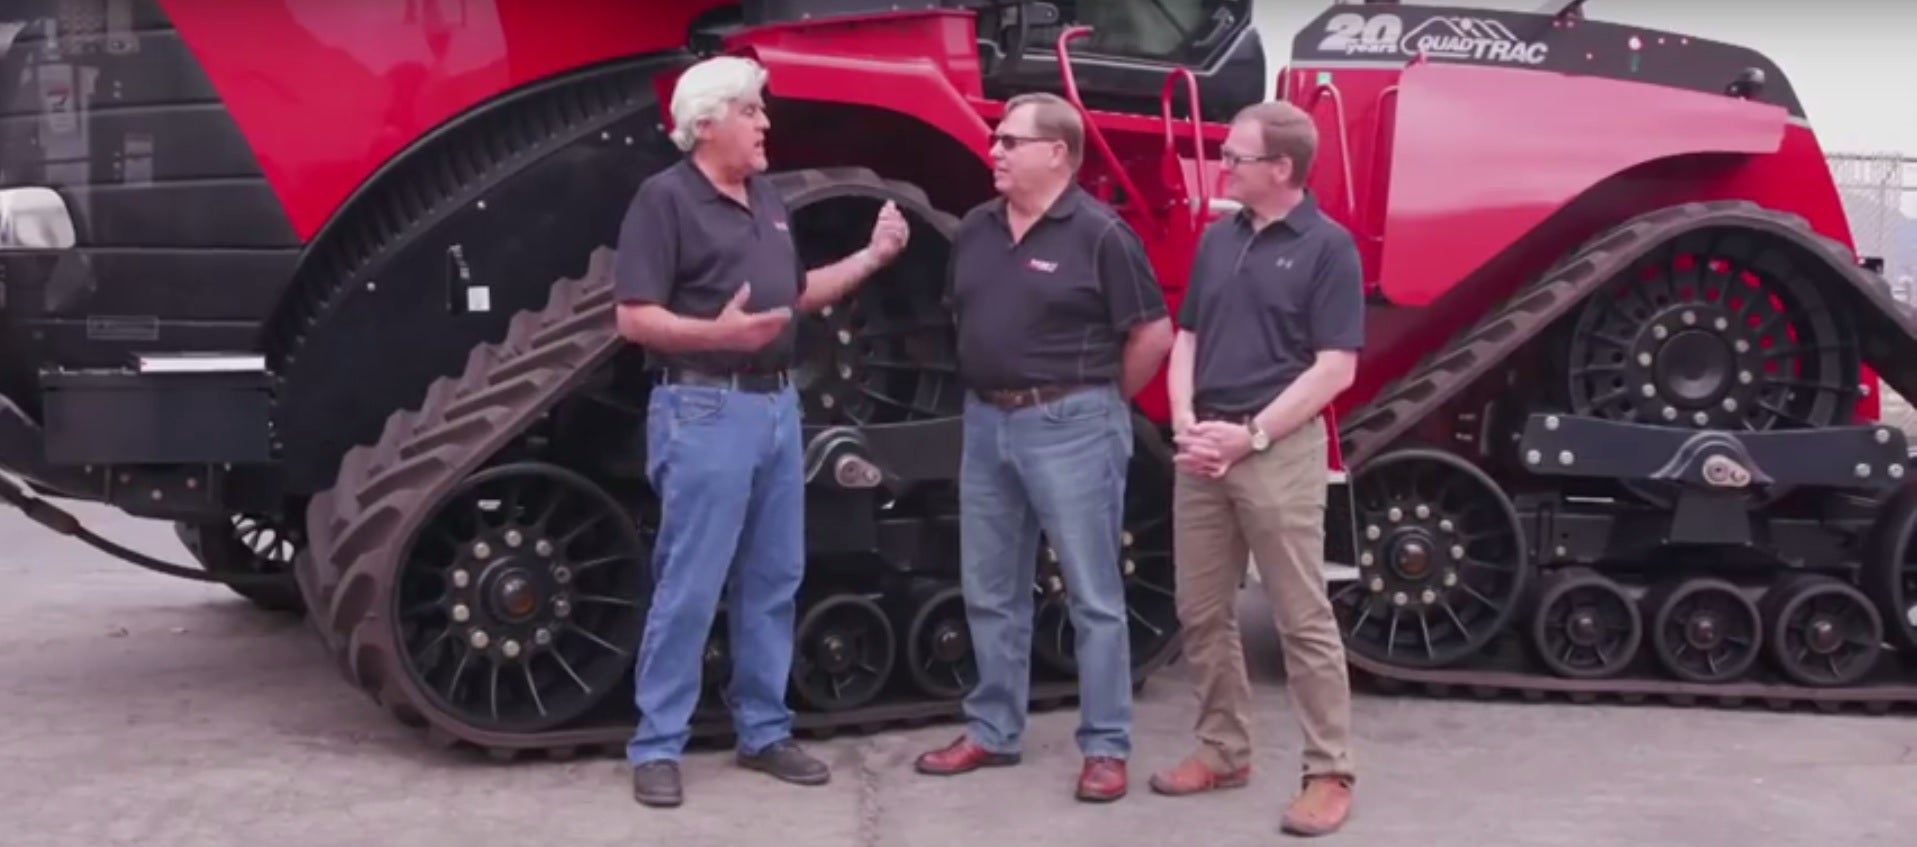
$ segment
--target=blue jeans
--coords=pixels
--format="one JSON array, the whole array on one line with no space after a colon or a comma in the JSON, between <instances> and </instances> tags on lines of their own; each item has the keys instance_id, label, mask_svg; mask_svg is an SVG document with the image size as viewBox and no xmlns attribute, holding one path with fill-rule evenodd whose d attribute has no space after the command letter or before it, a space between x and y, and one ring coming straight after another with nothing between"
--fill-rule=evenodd
<instances>
[{"instance_id":1,"label":"blue jeans","mask_svg":"<svg viewBox=\"0 0 1917 847\"><path fill-rule=\"evenodd\" d=\"M1133 443L1129 407L1115 387L1083 390L1044 404L1006 411L968 395L964 415L964 445L961 473L961 582L980 678L964 703L971 739L992 752L1018 752L1027 716L1034 606L1034 584L1041 529L1059 555L1076 645L1081 705L1077 743L1084 755L1129 757L1132 710L1128 621L1120 559L1124 490Z\"/></svg>"},{"instance_id":2,"label":"blue jeans","mask_svg":"<svg viewBox=\"0 0 1917 847\"><path fill-rule=\"evenodd\" d=\"M659 385L650 394L647 423L647 475L664 506L653 557L654 591L636 667L635 702L642 716L626 750L629 763L678 758L689 739L689 722L700 694L703 653L724 588L729 600L727 619L733 667L729 693L740 749L751 754L790 735L792 714L785 701L793 650L796 593L803 576L805 552L800 414L795 390L760 393L699 386Z\"/></svg>"}]
</instances>

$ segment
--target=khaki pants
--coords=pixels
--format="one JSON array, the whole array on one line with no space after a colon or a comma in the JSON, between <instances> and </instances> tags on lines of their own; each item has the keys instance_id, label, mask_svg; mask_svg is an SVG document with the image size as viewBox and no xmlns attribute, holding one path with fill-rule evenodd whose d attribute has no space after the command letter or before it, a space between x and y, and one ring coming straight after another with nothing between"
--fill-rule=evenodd
<instances>
[{"instance_id":1,"label":"khaki pants","mask_svg":"<svg viewBox=\"0 0 1917 847\"><path fill-rule=\"evenodd\" d=\"M1196 676L1198 715L1195 728L1207 763L1217 771L1235 770L1250 764L1250 690L1234 603L1250 555L1255 559L1283 644L1288 688L1301 720L1304 774L1355 776L1349 743L1350 694L1345 655L1324 583L1323 548L1327 477L1327 443L1322 417L1316 417L1274 442L1264 453L1245 456L1219 479L1177 473L1174 494L1176 596L1187 656Z\"/></svg>"}]
</instances>

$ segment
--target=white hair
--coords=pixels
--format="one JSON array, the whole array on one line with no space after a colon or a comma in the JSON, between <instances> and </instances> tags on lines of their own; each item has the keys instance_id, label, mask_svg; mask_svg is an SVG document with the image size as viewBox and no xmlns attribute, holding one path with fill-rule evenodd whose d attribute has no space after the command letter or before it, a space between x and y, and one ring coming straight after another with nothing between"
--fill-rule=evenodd
<instances>
[{"instance_id":1,"label":"white hair","mask_svg":"<svg viewBox=\"0 0 1917 847\"><path fill-rule=\"evenodd\" d=\"M689 152L695 144L697 124L701 121L720 119L731 102L761 94L767 76L766 70L753 60L735 56L720 56L698 62L676 80L671 106L674 127L670 137L680 150Z\"/></svg>"}]
</instances>

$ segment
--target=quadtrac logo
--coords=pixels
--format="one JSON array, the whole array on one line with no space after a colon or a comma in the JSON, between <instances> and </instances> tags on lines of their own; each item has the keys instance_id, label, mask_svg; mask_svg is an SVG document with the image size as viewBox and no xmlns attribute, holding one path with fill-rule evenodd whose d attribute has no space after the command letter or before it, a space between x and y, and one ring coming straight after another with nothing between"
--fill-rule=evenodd
<instances>
[{"instance_id":1,"label":"quadtrac logo","mask_svg":"<svg viewBox=\"0 0 1917 847\"><path fill-rule=\"evenodd\" d=\"M1400 15L1387 13L1366 17L1355 12L1334 15L1326 24L1326 34L1318 46L1321 52L1355 56L1401 56L1409 58L1422 53L1433 59L1469 60L1536 65L1546 60L1548 45L1541 42L1526 42L1500 21L1490 18L1462 16L1435 16L1425 20L1407 33Z\"/></svg>"}]
</instances>

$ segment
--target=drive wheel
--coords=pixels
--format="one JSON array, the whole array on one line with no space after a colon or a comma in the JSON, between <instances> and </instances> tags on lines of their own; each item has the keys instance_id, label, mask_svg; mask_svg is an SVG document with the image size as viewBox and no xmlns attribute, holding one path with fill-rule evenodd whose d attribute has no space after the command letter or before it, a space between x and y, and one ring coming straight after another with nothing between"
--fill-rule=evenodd
<instances>
[{"instance_id":1,"label":"drive wheel","mask_svg":"<svg viewBox=\"0 0 1917 847\"><path fill-rule=\"evenodd\" d=\"M1757 607L1730 582L1712 578L1698 578L1663 584L1651 590L1644 599L1651 625L1654 652L1662 666L1676 678L1695 683L1727 682L1744 674L1758 658L1763 641L1761 618Z\"/></svg>"},{"instance_id":2,"label":"drive wheel","mask_svg":"<svg viewBox=\"0 0 1917 847\"><path fill-rule=\"evenodd\" d=\"M1531 637L1542 661L1555 673L1566 678L1592 679L1613 676L1629 665L1636 654L1642 638L1642 618L1633 600L1611 579L1584 568L1572 568L1544 578L1545 586L1532 622Z\"/></svg>"},{"instance_id":3,"label":"drive wheel","mask_svg":"<svg viewBox=\"0 0 1917 847\"><path fill-rule=\"evenodd\" d=\"M435 508L402 555L391 610L405 671L436 706L472 727L505 732L536 732L574 721L619 689L619 680L631 670L650 601L649 550L637 527L617 501L586 477L557 465L529 462L491 467L469 477Z\"/></svg>"},{"instance_id":4,"label":"drive wheel","mask_svg":"<svg viewBox=\"0 0 1917 847\"><path fill-rule=\"evenodd\" d=\"M1818 284L1814 267L1793 265L1788 251L1768 249L1764 235L1735 229L1690 232L1652 252L1588 298L1567 338L1567 390L1574 414L1652 425L1755 431L1827 427L1847 423L1860 372L1859 339ZM1668 506L1675 498L1670 484L1630 481L1623 485L1648 502Z\"/></svg>"},{"instance_id":5,"label":"drive wheel","mask_svg":"<svg viewBox=\"0 0 1917 847\"><path fill-rule=\"evenodd\" d=\"M1358 578L1336 589L1331 599L1350 651L1382 663L1427 668L1448 665L1477 652L1505 629L1526 593L1531 569L1515 507L1492 479L1463 459L1441 450L1409 448L1382 455L1360 468L1351 480L1358 538Z\"/></svg>"},{"instance_id":6,"label":"drive wheel","mask_svg":"<svg viewBox=\"0 0 1917 847\"><path fill-rule=\"evenodd\" d=\"M1882 652L1883 626L1877 610L1862 592L1836 579L1822 575L1795 574L1776 585L1764 597L1764 620L1768 623L1767 646L1783 674L1802 685L1821 687L1851 685L1870 673Z\"/></svg>"}]
</instances>

